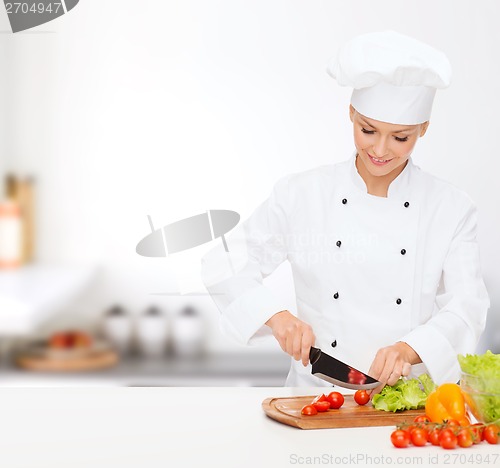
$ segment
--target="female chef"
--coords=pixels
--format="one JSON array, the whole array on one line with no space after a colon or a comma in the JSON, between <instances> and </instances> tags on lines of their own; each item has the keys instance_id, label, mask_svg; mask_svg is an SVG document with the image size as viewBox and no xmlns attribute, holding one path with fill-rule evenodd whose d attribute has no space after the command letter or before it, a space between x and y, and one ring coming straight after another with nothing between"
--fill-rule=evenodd
<instances>
[{"instance_id":1,"label":"female chef","mask_svg":"<svg viewBox=\"0 0 500 468\"><path fill-rule=\"evenodd\" d=\"M481 275L476 230L476 208L468 196L456 187L423 171L413 163L411 155L418 140L426 134L436 88L448 87L451 77L451 68L445 54L412 38L390 31L359 36L343 46L327 71L340 85L353 87L349 115L353 124L355 153L344 162L288 176L278 182L270 196L229 240L229 255L217 247L203 258L202 276L221 312L221 328L242 343L250 344L272 334L285 352L293 357L286 385L293 386L321 386L332 385L310 374L309 351L312 345L372 376L384 384L393 385L400 376L428 372L437 383L458 381L457 353L472 353L484 328L489 300ZM297 317L288 311L289 307L263 285L263 279L285 261L290 261L295 286ZM440 159L450 156L436 153Z\"/></svg>"}]
</instances>

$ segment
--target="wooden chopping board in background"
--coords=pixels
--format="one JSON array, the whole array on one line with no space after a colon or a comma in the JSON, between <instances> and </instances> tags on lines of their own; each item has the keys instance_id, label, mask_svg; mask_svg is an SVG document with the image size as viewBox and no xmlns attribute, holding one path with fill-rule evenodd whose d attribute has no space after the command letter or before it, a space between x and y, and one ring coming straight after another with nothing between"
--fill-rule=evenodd
<instances>
[{"instance_id":1,"label":"wooden chopping board in background","mask_svg":"<svg viewBox=\"0 0 500 468\"><path fill-rule=\"evenodd\" d=\"M24 350L17 352L14 360L17 365L27 370L40 371L70 372L95 370L109 367L115 365L119 359L118 353L110 346L105 343L97 342L88 348L62 350L52 349L44 344L39 343L26 347Z\"/></svg>"},{"instance_id":2,"label":"wooden chopping board in background","mask_svg":"<svg viewBox=\"0 0 500 468\"><path fill-rule=\"evenodd\" d=\"M281 423L302 429L340 428L355 427L387 426L413 422L416 416L425 414L425 409L417 410L408 410L394 413L374 409L370 402L362 407L354 401L353 395L344 395L345 400L343 406L337 410L332 409L325 412L310 416L301 415L301 410L304 406L311 403L315 396L300 396L277 398L267 398L262 403L262 407L267 416Z\"/></svg>"}]
</instances>

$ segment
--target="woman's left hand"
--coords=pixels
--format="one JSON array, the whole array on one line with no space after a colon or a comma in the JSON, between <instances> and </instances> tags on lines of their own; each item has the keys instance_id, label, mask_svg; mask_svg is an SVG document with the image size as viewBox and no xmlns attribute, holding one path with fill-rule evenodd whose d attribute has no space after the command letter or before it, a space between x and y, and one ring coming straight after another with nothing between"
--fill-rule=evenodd
<instances>
[{"instance_id":1,"label":"woman's left hand","mask_svg":"<svg viewBox=\"0 0 500 468\"><path fill-rule=\"evenodd\" d=\"M378 351L374 360L367 374L380 381L381 385L375 389L368 392L372 395L380 392L385 385L394 385L400 377L409 375L411 369L411 365L421 362L421 360L417 353L406 343L402 342L398 342L390 346L382 348Z\"/></svg>"}]
</instances>

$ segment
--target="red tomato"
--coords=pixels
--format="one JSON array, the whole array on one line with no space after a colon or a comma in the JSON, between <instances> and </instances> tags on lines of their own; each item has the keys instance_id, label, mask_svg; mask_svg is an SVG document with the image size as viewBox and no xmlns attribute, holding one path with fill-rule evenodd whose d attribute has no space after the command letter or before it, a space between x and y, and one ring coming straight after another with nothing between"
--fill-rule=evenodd
<instances>
[{"instance_id":1,"label":"red tomato","mask_svg":"<svg viewBox=\"0 0 500 468\"><path fill-rule=\"evenodd\" d=\"M484 428L483 436L486 441L490 444L498 444L499 437L500 431L499 427L495 424L490 424Z\"/></svg>"},{"instance_id":2,"label":"red tomato","mask_svg":"<svg viewBox=\"0 0 500 468\"><path fill-rule=\"evenodd\" d=\"M410 442L410 435L407 431L399 429L394 431L393 431L391 435L391 441L394 446L398 448L404 448L408 446Z\"/></svg>"},{"instance_id":3,"label":"red tomato","mask_svg":"<svg viewBox=\"0 0 500 468\"><path fill-rule=\"evenodd\" d=\"M311 403L312 404L316 404L314 403L320 402L327 401L327 398L325 394L321 394L321 395L316 396Z\"/></svg>"},{"instance_id":4,"label":"red tomato","mask_svg":"<svg viewBox=\"0 0 500 468\"><path fill-rule=\"evenodd\" d=\"M330 405L329 401L319 401L315 403L314 402L312 406L314 406L318 412L324 412L330 409Z\"/></svg>"},{"instance_id":5,"label":"red tomato","mask_svg":"<svg viewBox=\"0 0 500 468\"><path fill-rule=\"evenodd\" d=\"M344 401L344 397L341 393L337 392L332 392L327 396L327 400L329 401L331 410L332 409L338 409L343 405Z\"/></svg>"},{"instance_id":6,"label":"red tomato","mask_svg":"<svg viewBox=\"0 0 500 468\"><path fill-rule=\"evenodd\" d=\"M408 431L408 432L410 435L412 431L418 427L418 426L414 424L407 426L405 430Z\"/></svg>"},{"instance_id":7,"label":"red tomato","mask_svg":"<svg viewBox=\"0 0 500 468\"><path fill-rule=\"evenodd\" d=\"M483 437L484 425L481 423L477 423L470 426L470 428L473 438L473 443L476 444L480 443L483 439Z\"/></svg>"},{"instance_id":8,"label":"red tomato","mask_svg":"<svg viewBox=\"0 0 500 468\"><path fill-rule=\"evenodd\" d=\"M472 434L470 430L466 428L463 428L458 432L457 437L457 441L459 446L463 448L465 448L470 447L473 443L473 438Z\"/></svg>"},{"instance_id":9,"label":"red tomato","mask_svg":"<svg viewBox=\"0 0 500 468\"><path fill-rule=\"evenodd\" d=\"M369 396L366 390L359 390L355 392L354 397L355 402L359 405L365 405L369 400Z\"/></svg>"},{"instance_id":10,"label":"red tomato","mask_svg":"<svg viewBox=\"0 0 500 468\"><path fill-rule=\"evenodd\" d=\"M441 432L440 439L439 437L440 445L441 447L447 449L453 449L456 447L457 443L457 438L451 429L443 429Z\"/></svg>"},{"instance_id":11,"label":"red tomato","mask_svg":"<svg viewBox=\"0 0 500 468\"><path fill-rule=\"evenodd\" d=\"M457 420L453 419L450 419L445 421L445 425L448 427L456 427L460 426L459 422Z\"/></svg>"},{"instance_id":12,"label":"red tomato","mask_svg":"<svg viewBox=\"0 0 500 468\"><path fill-rule=\"evenodd\" d=\"M430 418L428 416L424 415L419 415L421 416L417 416L414 420L415 423L420 423L425 424L430 422Z\"/></svg>"},{"instance_id":13,"label":"red tomato","mask_svg":"<svg viewBox=\"0 0 500 468\"><path fill-rule=\"evenodd\" d=\"M416 446L425 446L428 440L428 434L426 430L422 428L416 428L411 431L410 436L412 444Z\"/></svg>"},{"instance_id":14,"label":"red tomato","mask_svg":"<svg viewBox=\"0 0 500 468\"><path fill-rule=\"evenodd\" d=\"M306 405L302 408L301 413L303 415L308 415L306 416L316 415L318 411L317 410L313 405Z\"/></svg>"},{"instance_id":15,"label":"red tomato","mask_svg":"<svg viewBox=\"0 0 500 468\"><path fill-rule=\"evenodd\" d=\"M440 429L434 428L436 429L431 430L428 437L431 444L435 446L439 446L440 444L439 440L440 436Z\"/></svg>"}]
</instances>

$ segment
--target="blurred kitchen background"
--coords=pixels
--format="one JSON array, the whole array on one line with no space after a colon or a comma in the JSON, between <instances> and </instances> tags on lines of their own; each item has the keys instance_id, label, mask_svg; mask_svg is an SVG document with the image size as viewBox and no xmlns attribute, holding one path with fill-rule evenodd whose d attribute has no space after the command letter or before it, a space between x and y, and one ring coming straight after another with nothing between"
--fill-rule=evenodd
<instances>
[{"instance_id":1,"label":"blurred kitchen background","mask_svg":"<svg viewBox=\"0 0 500 468\"><path fill-rule=\"evenodd\" d=\"M494 115L500 99L495 79L500 74L495 21L500 9L493 1L473 7L469 2L424 0L432 11L424 7L407 15L396 1L386 0L387 10L368 1L348 2L257 1L248 3L231 0L173 2L117 0L102 2L83 0L71 12L50 23L22 33L9 33L7 15L0 12L0 125L0 329L1 361L0 385L165 385L282 386L290 363L274 340L251 348L236 345L218 331L218 311L199 279L199 258L213 243L165 259L139 257L134 246L150 231L149 214L156 228L210 209L236 210L244 220L268 195L274 183L285 174L349 158L352 150L351 126L348 116L349 90L340 88L325 73L326 64L341 42L363 32L390 28L413 35L447 52L455 73L454 86L438 95L429 132L416 148L414 159L419 166L465 189L479 206L482 270L492 300L487 329L477 350L500 352L500 302L498 280L500 222L496 192L499 157L492 158L488 136L497 134ZM281 294L295 312L291 271L285 264L265 282ZM442 23L452 7L454 24ZM90 343L94 353L85 352Z\"/></svg>"}]
</instances>

